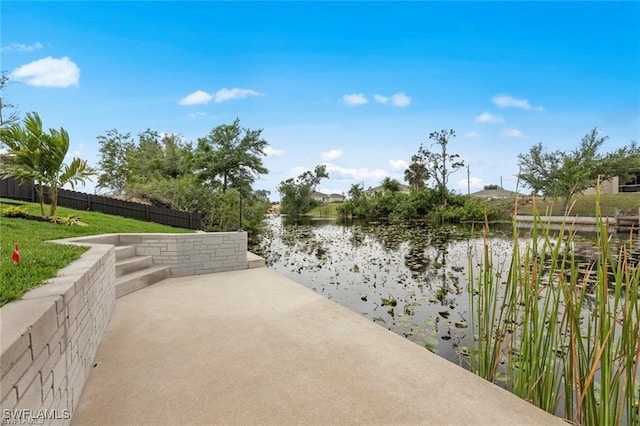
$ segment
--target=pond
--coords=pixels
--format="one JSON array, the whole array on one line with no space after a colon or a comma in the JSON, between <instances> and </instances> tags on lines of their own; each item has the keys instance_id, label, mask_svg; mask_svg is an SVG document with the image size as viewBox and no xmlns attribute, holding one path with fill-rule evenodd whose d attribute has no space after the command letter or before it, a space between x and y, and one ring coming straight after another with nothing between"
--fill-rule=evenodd
<instances>
[{"instance_id":1,"label":"pond","mask_svg":"<svg viewBox=\"0 0 640 426\"><path fill-rule=\"evenodd\" d=\"M272 269L392 331L438 354L449 361L465 366L465 357L470 331L467 326L469 321L468 269L477 268L484 244L482 229L465 226L445 226L436 228L426 225L399 225L358 222L340 224L330 219L307 219L289 220L285 217L272 216L267 219L267 229L257 250L266 258L267 266ZM511 225L493 227L489 239L495 265L505 264L510 259L513 243ZM575 240L587 254L594 235L581 234ZM524 234L521 241L528 240Z\"/></svg>"},{"instance_id":2,"label":"pond","mask_svg":"<svg viewBox=\"0 0 640 426\"><path fill-rule=\"evenodd\" d=\"M338 225L334 220L309 220L287 221L286 217L269 217L267 221L267 229L260 248L268 267L389 329L439 354L450 361L460 362L459 349L465 340L468 306L466 276L469 254L482 239L467 228L447 227L436 230L427 226L408 226L358 222ZM505 250L511 241L505 236Z\"/></svg>"},{"instance_id":3,"label":"pond","mask_svg":"<svg viewBox=\"0 0 640 426\"><path fill-rule=\"evenodd\" d=\"M510 270L514 247L512 225L492 226L486 237L481 226L430 226L426 224L340 223L333 220L289 220L284 217L269 217L260 244L252 249L265 258L268 267L386 328L495 383L508 389L544 409L575 422L611 422L625 425L636 424L640 417L640 370L634 367L640 358L638 311L640 273L635 272L640 258L640 245L637 238L629 239L630 233L612 235L598 245L596 233L578 233L558 239L554 230L546 242L531 235L530 227L519 230L517 238L521 254L527 252L527 247L536 246L543 260L540 264L523 263L521 258ZM600 257L596 246L615 254L624 242L625 256L612 258L608 269L592 269ZM548 255L557 250L573 254L566 269L560 268ZM580 381L581 404L573 397L565 399L563 383L571 385ZM480 287L485 246L491 256L490 277ZM601 388L604 395L618 395L609 404L620 409L613 412L600 403ZM478 342L491 341L500 335L500 346L487 346L480 351ZM474 307L470 306L469 273L474 275ZM504 310L506 316L496 323L491 313ZM629 266L623 280L618 259ZM483 294L495 304L479 305ZM523 327L538 331L523 338ZM609 288L596 285L596 279L608 282Z\"/></svg>"}]
</instances>

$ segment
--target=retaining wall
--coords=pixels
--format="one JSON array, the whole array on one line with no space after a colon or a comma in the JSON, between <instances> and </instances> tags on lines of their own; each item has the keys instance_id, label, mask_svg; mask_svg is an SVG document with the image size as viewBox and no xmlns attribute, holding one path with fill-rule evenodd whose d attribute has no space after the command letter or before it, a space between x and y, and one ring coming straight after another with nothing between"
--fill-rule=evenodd
<instances>
[{"instance_id":1,"label":"retaining wall","mask_svg":"<svg viewBox=\"0 0 640 426\"><path fill-rule=\"evenodd\" d=\"M77 406L84 384L92 367L96 352L115 305L115 253L112 245L93 245L79 260L59 271L59 275L46 285L30 290L21 300L13 301L0 308L0 415L2 424L68 424L72 413Z\"/></svg>"},{"instance_id":2,"label":"retaining wall","mask_svg":"<svg viewBox=\"0 0 640 426\"><path fill-rule=\"evenodd\" d=\"M175 234L110 234L95 236L75 238L64 240L80 243L95 243L110 244L136 247L136 255L152 255L154 265L160 265L170 267L170 277L177 277L247 269L247 232L218 232L211 233Z\"/></svg>"},{"instance_id":3,"label":"retaining wall","mask_svg":"<svg viewBox=\"0 0 640 426\"><path fill-rule=\"evenodd\" d=\"M90 246L89 250L77 261L59 271L58 276L45 285L31 290L20 300L11 302L0 309L0 424L69 424L94 360L96 352L115 305L115 245L135 245L137 255L153 255L154 264L169 266L172 277L213 273L248 268L247 253L247 234L243 232L224 232L219 233L171 234L113 234L57 240L61 243Z\"/></svg>"}]
</instances>

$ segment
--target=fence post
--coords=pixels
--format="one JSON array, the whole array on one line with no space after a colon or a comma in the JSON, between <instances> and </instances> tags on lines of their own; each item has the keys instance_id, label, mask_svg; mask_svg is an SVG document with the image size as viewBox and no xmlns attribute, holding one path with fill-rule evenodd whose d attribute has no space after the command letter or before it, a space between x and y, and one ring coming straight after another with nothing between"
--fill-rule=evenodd
<instances>
[{"instance_id":1,"label":"fence post","mask_svg":"<svg viewBox=\"0 0 640 426\"><path fill-rule=\"evenodd\" d=\"M149 206L147 205L145 205L145 220L148 221L149 221Z\"/></svg>"},{"instance_id":2,"label":"fence post","mask_svg":"<svg viewBox=\"0 0 640 426\"><path fill-rule=\"evenodd\" d=\"M91 211L91 194L88 193L87 196L87 211Z\"/></svg>"}]
</instances>

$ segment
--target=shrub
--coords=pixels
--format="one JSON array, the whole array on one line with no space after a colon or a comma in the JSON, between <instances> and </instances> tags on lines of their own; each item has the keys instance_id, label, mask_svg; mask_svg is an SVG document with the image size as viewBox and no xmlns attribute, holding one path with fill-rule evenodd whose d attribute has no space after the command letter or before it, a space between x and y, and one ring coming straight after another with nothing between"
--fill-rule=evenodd
<instances>
[{"instance_id":1,"label":"shrub","mask_svg":"<svg viewBox=\"0 0 640 426\"><path fill-rule=\"evenodd\" d=\"M74 214L71 214L66 217L51 217L49 220L50 222L67 226L81 226L85 227L89 225L81 221L78 216Z\"/></svg>"},{"instance_id":2,"label":"shrub","mask_svg":"<svg viewBox=\"0 0 640 426\"><path fill-rule=\"evenodd\" d=\"M24 206L9 206L4 208L3 208L1 213L3 217L18 218L28 218L31 216L30 215Z\"/></svg>"}]
</instances>

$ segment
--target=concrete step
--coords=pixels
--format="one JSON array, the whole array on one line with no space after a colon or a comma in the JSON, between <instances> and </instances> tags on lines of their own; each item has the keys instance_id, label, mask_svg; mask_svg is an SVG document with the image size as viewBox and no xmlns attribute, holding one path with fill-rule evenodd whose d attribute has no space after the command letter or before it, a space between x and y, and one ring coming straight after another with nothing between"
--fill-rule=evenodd
<instances>
[{"instance_id":1,"label":"concrete step","mask_svg":"<svg viewBox=\"0 0 640 426\"><path fill-rule=\"evenodd\" d=\"M116 277L118 277L131 273L145 269L153 266L153 256L134 256L136 257L126 258L124 260L116 261Z\"/></svg>"},{"instance_id":2,"label":"concrete step","mask_svg":"<svg viewBox=\"0 0 640 426\"><path fill-rule=\"evenodd\" d=\"M119 261L128 258L134 257L136 254L136 250L135 246L115 246L116 261Z\"/></svg>"},{"instance_id":3,"label":"concrete step","mask_svg":"<svg viewBox=\"0 0 640 426\"><path fill-rule=\"evenodd\" d=\"M265 267L265 259L253 253L249 252L247 252L247 268L250 269Z\"/></svg>"},{"instance_id":4,"label":"concrete step","mask_svg":"<svg viewBox=\"0 0 640 426\"><path fill-rule=\"evenodd\" d=\"M169 278L170 272L169 268L165 266L154 266L116 278L116 298L118 298L141 289L145 287L168 278Z\"/></svg>"}]
</instances>

